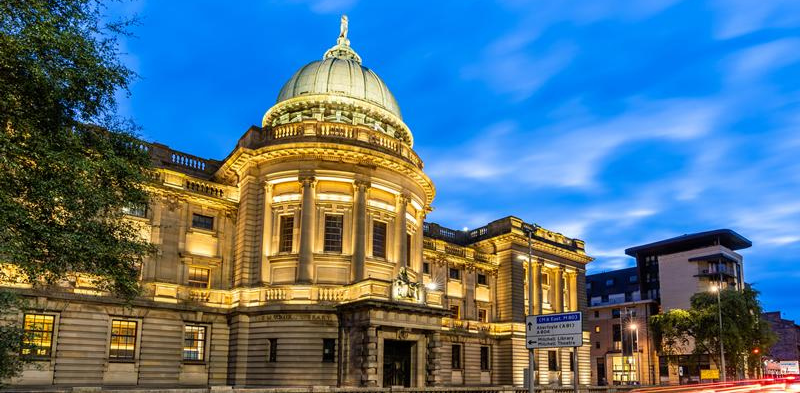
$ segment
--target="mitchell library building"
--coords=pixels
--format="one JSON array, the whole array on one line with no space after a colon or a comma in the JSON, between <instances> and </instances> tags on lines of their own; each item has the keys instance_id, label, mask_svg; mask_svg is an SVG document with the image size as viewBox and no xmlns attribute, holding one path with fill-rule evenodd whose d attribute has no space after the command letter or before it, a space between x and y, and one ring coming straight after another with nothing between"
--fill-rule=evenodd
<instances>
[{"instance_id":1,"label":"mitchell library building","mask_svg":"<svg viewBox=\"0 0 800 393\"><path fill-rule=\"evenodd\" d=\"M145 259L140 272L143 295L128 305L92 287L90 279L78 273L63 287L42 289L23 283L5 283L29 297L33 306L19 318L35 342L31 355L37 360L11 385L114 386L339 386L346 387L523 385L528 365L524 323L529 300L536 314L586 310L585 270L592 258L586 255L583 242L509 216L468 231L454 230L424 220L434 201L435 188L413 148L413 137L390 90L350 46L345 17L337 43L319 59L302 66L279 90L275 104L265 112L261 126L250 126L224 160L203 159L153 142L147 145L158 174L150 185L151 202L127 210L128 219L141 223L143 234L159 251ZM589 332L584 332L584 344L573 358L573 348L536 349L535 378L541 385L590 385ZM533 299L528 299L528 285L534 285ZM526 280L529 268L533 270L533 283Z\"/></svg>"}]
</instances>

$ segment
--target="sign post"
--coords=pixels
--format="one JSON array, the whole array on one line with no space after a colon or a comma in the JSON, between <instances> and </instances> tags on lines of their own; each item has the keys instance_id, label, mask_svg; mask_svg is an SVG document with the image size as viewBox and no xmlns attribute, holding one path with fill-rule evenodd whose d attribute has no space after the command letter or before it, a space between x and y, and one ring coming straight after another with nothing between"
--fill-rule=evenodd
<instances>
[{"instance_id":1,"label":"sign post","mask_svg":"<svg viewBox=\"0 0 800 393\"><path fill-rule=\"evenodd\" d=\"M528 298L528 318L534 315L534 295L533 268L532 241L532 228L528 228L528 287L529 291ZM529 393L535 393L535 368L534 349L526 345L529 351L528 385ZM526 343L528 341L526 332Z\"/></svg>"},{"instance_id":2,"label":"sign post","mask_svg":"<svg viewBox=\"0 0 800 393\"><path fill-rule=\"evenodd\" d=\"M526 318L526 346L532 353L535 348L548 348L573 347L573 380L575 392L578 393L578 359L577 355L578 347L583 346L583 333L582 312L568 312L568 313L537 315L528 315Z\"/></svg>"}]
</instances>

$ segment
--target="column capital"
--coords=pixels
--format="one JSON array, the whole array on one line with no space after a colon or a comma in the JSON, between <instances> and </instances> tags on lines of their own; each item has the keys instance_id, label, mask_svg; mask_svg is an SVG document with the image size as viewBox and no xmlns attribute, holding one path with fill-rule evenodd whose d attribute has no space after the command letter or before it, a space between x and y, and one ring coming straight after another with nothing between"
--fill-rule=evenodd
<instances>
[{"instance_id":1,"label":"column capital","mask_svg":"<svg viewBox=\"0 0 800 393\"><path fill-rule=\"evenodd\" d=\"M266 181L263 182L264 188L267 192L271 192L273 188L274 185L268 181L264 180Z\"/></svg>"},{"instance_id":2,"label":"column capital","mask_svg":"<svg viewBox=\"0 0 800 393\"><path fill-rule=\"evenodd\" d=\"M353 181L353 186L356 191L362 190L364 191L369 188L371 187L371 182L368 180L357 179Z\"/></svg>"},{"instance_id":3,"label":"column capital","mask_svg":"<svg viewBox=\"0 0 800 393\"><path fill-rule=\"evenodd\" d=\"M313 174L305 174L307 175L302 175L298 177L298 180L300 184L304 186L309 185L313 188L315 186L317 181Z\"/></svg>"},{"instance_id":4,"label":"column capital","mask_svg":"<svg viewBox=\"0 0 800 393\"><path fill-rule=\"evenodd\" d=\"M406 204L410 203L411 199L411 195L407 193L402 193L398 195L397 194L397 199L398 203L405 204Z\"/></svg>"}]
</instances>

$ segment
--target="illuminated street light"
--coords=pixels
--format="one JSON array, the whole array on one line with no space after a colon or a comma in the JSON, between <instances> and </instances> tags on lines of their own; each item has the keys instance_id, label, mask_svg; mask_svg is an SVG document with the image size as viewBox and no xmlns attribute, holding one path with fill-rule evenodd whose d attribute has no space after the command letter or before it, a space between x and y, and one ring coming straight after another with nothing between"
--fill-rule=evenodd
<instances>
[{"instance_id":1,"label":"illuminated street light","mask_svg":"<svg viewBox=\"0 0 800 393\"><path fill-rule=\"evenodd\" d=\"M635 330L639 327L635 324L630 324L629 327L629 329L634 330Z\"/></svg>"},{"instance_id":2,"label":"illuminated street light","mask_svg":"<svg viewBox=\"0 0 800 393\"><path fill-rule=\"evenodd\" d=\"M434 282L427 282L429 283L425 284L426 289L431 290L429 291L434 291L438 289L438 285Z\"/></svg>"},{"instance_id":3,"label":"illuminated street light","mask_svg":"<svg viewBox=\"0 0 800 393\"><path fill-rule=\"evenodd\" d=\"M718 311L720 334L719 338L720 344L721 368L721 381L726 383L726 371L724 350L724 346L722 334L723 330L721 308L721 301L720 296L721 288L721 282L720 284L711 286L710 291L716 293L717 297L718 305Z\"/></svg>"}]
</instances>

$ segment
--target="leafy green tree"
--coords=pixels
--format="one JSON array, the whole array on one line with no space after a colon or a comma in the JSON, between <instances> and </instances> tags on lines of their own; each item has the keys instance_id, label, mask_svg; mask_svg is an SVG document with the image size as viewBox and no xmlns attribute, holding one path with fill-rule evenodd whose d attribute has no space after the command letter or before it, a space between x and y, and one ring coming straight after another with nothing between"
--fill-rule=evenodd
<instances>
[{"instance_id":1,"label":"leafy green tree","mask_svg":"<svg viewBox=\"0 0 800 393\"><path fill-rule=\"evenodd\" d=\"M687 310L673 310L652 316L650 322L654 336L654 342L658 351L666 355L683 354L688 350L695 355L709 354L719 368L720 362L720 337L724 344L727 375L732 376L737 374L741 375L746 371L752 375L759 366L761 354L765 352L775 343L776 339L769 326L761 317L762 309L758 299L758 292L750 288L740 291L728 289L720 291L720 301L722 313L722 331L720 333L717 294L705 292L694 294L691 299L691 308ZM757 347L760 353L753 353Z\"/></svg>"},{"instance_id":2,"label":"leafy green tree","mask_svg":"<svg viewBox=\"0 0 800 393\"><path fill-rule=\"evenodd\" d=\"M0 3L0 156L0 261L13 267L11 271L36 286L46 287L60 282L74 272L87 272L95 275L97 285L129 300L138 293L138 266L151 247L141 236L138 226L123 218L123 208L147 203L145 184L150 172L150 158L136 138L133 125L117 116L115 94L126 90L134 74L119 60L118 41L131 21L108 23L103 21L104 5L98 0L5 0ZM17 370L10 359L17 355L17 334L4 329L0 335L0 379Z\"/></svg>"}]
</instances>

